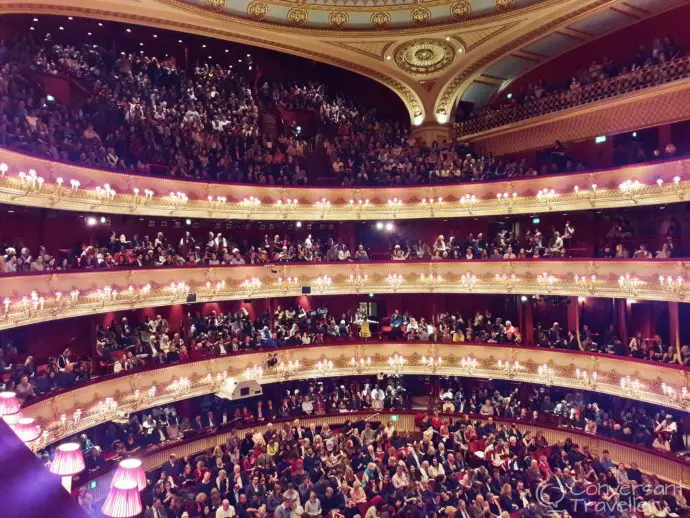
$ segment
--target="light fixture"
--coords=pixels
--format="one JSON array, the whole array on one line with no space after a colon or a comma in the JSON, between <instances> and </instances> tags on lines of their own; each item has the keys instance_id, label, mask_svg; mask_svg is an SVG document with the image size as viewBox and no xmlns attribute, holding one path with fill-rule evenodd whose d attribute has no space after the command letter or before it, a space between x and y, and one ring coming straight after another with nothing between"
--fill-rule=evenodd
<instances>
[{"instance_id":1,"label":"light fixture","mask_svg":"<svg viewBox=\"0 0 690 518\"><path fill-rule=\"evenodd\" d=\"M277 371L284 376L288 376L300 368L300 363L297 359L293 361L291 360L286 363L281 361L277 366ZM321 367L325 368L323 364L318 370L322 370Z\"/></svg>"},{"instance_id":2,"label":"light fixture","mask_svg":"<svg viewBox=\"0 0 690 518\"><path fill-rule=\"evenodd\" d=\"M577 368L575 372L576 379L585 386L592 388L594 388L596 385L598 377L598 373L595 371L588 373L588 371Z\"/></svg>"},{"instance_id":3,"label":"light fixture","mask_svg":"<svg viewBox=\"0 0 690 518\"><path fill-rule=\"evenodd\" d=\"M427 358L426 356L422 356L421 362L423 366L428 368L433 371L435 371L443 365L444 361L441 356L435 357L431 356Z\"/></svg>"},{"instance_id":4,"label":"light fixture","mask_svg":"<svg viewBox=\"0 0 690 518\"><path fill-rule=\"evenodd\" d=\"M471 291L473 290L477 283L477 276L471 273L467 273L462 275L460 279L461 285L464 289Z\"/></svg>"},{"instance_id":5,"label":"light fixture","mask_svg":"<svg viewBox=\"0 0 690 518\"><path fill-rule=\"evenodd\" d=\"M263 377L264 369L260 366L255 365L251 367L250 367L245 370L245 377L248 379L259 379Z\"/></svg>"},{"instance_id":6,"label":"light fixture","mask_svg":"<svg viewBox=\"0 0 690 518\"><path fill-rule=\"evenodd\" d=\"M351 366L358 372L362 372L363 368L367 366L371 366L372 362L371 357L360 357L358 358L352 357L350 361Z\"/></svg>"},{"instance_id":7,"label":"light fixture","mask_svg":"<svg viewBox=\"0 0 690 518\"><path fill-rule=\"evenodd\" d=\"M114 518L130 518L139 515L142 511L141 498L136 481L118 481L110 490L101 509L104 515Z\"/></svg>"},{"instance_id":8,"label":"light fixture","mask_svg":"<svg viewBox=\"0 0 690 518\"><path fill-rule=\"evenodd\" d=\"M620 386L623 391L635 397L639 396L645 387L638 379L632 379L629 375L621 378L620 382Z\"/></svg>"},{"instance_id":9,"label":"light fixture","mask_svg":"<svg viewBox=\"0 0 690 518\"><path fill-rule=\"evenodd\" d=\"M331 206L331 202L325 198L320 199L322 200L317 200L315 203L316 207L322 210L325 210L330 208Z\"/></svg>"},{"instance_id":10,"label":"light fixture","mask_svg":"<svg viewBox=\"0 0 690 518\"><path fill-rule=\"evenodd\" d=\"M633 276L629 273L624 273L626 274L620 276L618 280L619 287L625 292L634 293L636 292L638 287L639 287L644 283L638 278Z\"/></svg>"},{"instance_id":11,"label":"light fixture","mask_svg":"<svg viewBox=\"0 0 690 518\"><path fill-rule=\"evenodd\" d=\"M401 274L395 273L391 273L387 275L386 280L387 284L388 284L395 289L399 288L402 284L404 282L404 278Z\"/></svg>"},{"instance_id":12,"label":"light fixture","mask_svg":"<svg viewBox=\"0 0 690 518\"><path fill-rule=\"evenodd\" d=\"M539 287L548 291L552 289L554 284L559 280L554 276L546 272L545 272L537 276L536 280Z\"/></svg>"},{"instance_id":13,"label":"light fixture","mask_svg":"<svg viewBox=\"0 0 690 518\"><path fill-rule=\"evenodd\" d=\"M20 411L20 404L16 396L16 392L6 391L0 393L0 416L3 417L15 414ZM5 305L8 306L9 302Z\"/></svg>"},{"instance_id":14,"label":"light fixture","mask_svg":"<svg viewBox=\"0 0 690 518\"><path fill-rule=\"evenodd\" d=\"M478 363L477 359L468 357L462 357L459 363L460 367L464 372L464 373L472 375L472 374L476 373L477 367L478 367Z\"/></svg>"},{"instance_id":15,"label":"light fixture","mask_svg":"<svg viewBox=\"0 0 690 518\"><path fill-rule=\"evenodd\" d=\"M68 493L71 493L71 489L72 477L85 470L85 464L80 444L75 442L60 444L56 450L50 465L50 472L54 474L62 477L62 484Z\"/></svg>"},{"instance_id":16,"label":"light fixture","mask_svg":"<svg viewBox=\"0 0 690 518\"><path fill-rule=\"evenodd\" d=\"M323 373L324 372L333 370L334 366L333 361L329 360L325 360L321 361L317 361L316 366L317 370Z\"/></svg>"},{"instance_id":17,"label":"light fixture","mask_svg":"<svg viewBox=\"0 0 690 518\"><path fill-rule=\"evenodd\" d=\"M478 201L477 197L474 195L464 194L460 199L460 204L469 208L477 203Z\"/></svg>"},{"instance_id":18,"label":"light fixture","mask_svg":"<svg viewBox=\"0 0 690 518\"><path fill-rule=\"evenodd\" d=\"M592 276L581 275L575 274L574 277L575 284L579 287L586 289L591 293L594 291L597 282L597 278L595 274L590 275Z\"/></svg>"},{"instance_id":19,"label":"light fixture","mask_svg":"<svg viewBox=\"0 0 690 518\"><path fill-rule=\"evenodd\" d=\"M555 377L555 370L546 364L543 364L537 368L537 373L541 381L542 382L547 385L551 385Z\"/></svg>"},{"instance_id":20,"label":"light fixture","mask_svg":"<svg viewBox=\"0 0 690 518\"><path fill-rule=\"evenodd\" d=\"M32 442L38 438L40 434L40 430L34 419L28 417L24 417L19 419L16 425L14 425L14 430L16 434L23 442L28 443Z\"/></svg>"},{"instance_id":21,"label":"light fixture","mask_svg":"<svg viewBox=\"0 0 690 518\"><path fill-rule=\"evenodd\" d=\"M498 367L499 371L501 371L505 374L512 378L516 374L524 369L520 362L516 360L512 362L499 360L498 363Z\"/></svg>"},{"instance_id":22,"label":"light fixture","mask_svg":"<svg viewBox=\"0 0 690 518\"><path fill-rule=\"evenodd\" d=\"M672 277L671 275L667 276L660 275L659 280L660 286L666 291L670 293L676 293L680 291L684 285L684 279L682 276Z\"/></svg>"}]
</instances>

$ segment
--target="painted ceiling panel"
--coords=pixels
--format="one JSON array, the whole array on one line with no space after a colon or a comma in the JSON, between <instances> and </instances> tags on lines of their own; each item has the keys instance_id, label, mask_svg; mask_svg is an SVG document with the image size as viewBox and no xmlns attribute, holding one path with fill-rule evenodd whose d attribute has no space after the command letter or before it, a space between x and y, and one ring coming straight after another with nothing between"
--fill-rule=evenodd
<instances>
[{"instance_id":1,"label":"painted ceiling panel","mask_svg":"<svg viewBox=\"0 0 690 518\"><path fill-rule=\"evenodd\" d=\"M637 21L634 17L625 13L610 9L585 18L568 26L572 29L594 35L601 35Z\"/></svg>"},{"instance_id":2,"label":"painted ceiling panel","mask_svg":"<svg viewBox=\"0 0 690 518\"><path fill-rule=\"evenodd\" d=\"M465 101L477 104L485 104L493 95L498 90L498 86L484 83L477 82L471 83L462 96L462 100Z\"/></svg>"},{"instance_id":3,"label":"painted ceiling panel","mask_svg":"<svg viewBox=\"0 0 690 518\"><path fill-rule=\"evenodd\" d=\"M507 79L514 77L525 72L539 63L532 60L510 55L498 61L485 70L484 74L489 76Z\"/></svg>"},{"instance_id":4,"label":"painted ceiling panel","mask_svg":"<svg viewBox=\"0 0 690 518\"><path fill-rule=\"evenodd\" d=\"M553 33L521 49L525 51L549 57L557 55L566 51L582 43L582 40L560 33Z\"/></svg>"},{"instance_id":5,"label":"painted ceiling panel","mask_svg":"<svg viewBox=\"0 0 690 518\"><path fill-rule=\"evenodd\" d=\"M632 6L651 12L659 12L666 9L686 3L687 0L629 0L625 2Z\"/></svg>"}]
</instances>

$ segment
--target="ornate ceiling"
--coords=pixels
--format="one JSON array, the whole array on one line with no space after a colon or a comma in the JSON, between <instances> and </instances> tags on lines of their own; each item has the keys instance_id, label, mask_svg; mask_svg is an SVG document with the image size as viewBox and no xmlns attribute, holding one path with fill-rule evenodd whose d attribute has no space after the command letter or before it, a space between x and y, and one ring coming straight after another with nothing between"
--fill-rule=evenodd
<instances>
[{"instance_id":1,"label":"ornate ceiling","mask_svg":"<svg viewBox=\"0 0 690 518\"><path fill-rule=\"evenodd\" d=\"M427 25L447 24L499 13L515 8L525 7L545 0L469 0L178 0L191 5L208 9L232 16L291 26L331 29L362 30L413 27Z\"/></svg>"},{"instance_id":2,"label":"ornate ceiling","mask_svg":"<svg viewBox=\"0 0 690 518\"><path fill-rule=\"evenodd\" d=\"M28 2L5 0L0 3L0 13L48 13L116 20L128 23L171 29L254 45L297 55L338 66L371 77L395 91L405 103L413 124L448 122L458 100L483 103L515 78L539 64L588 41L689 1L685 0L60 0L35 0Z\"/></svg>"}]
</instances>

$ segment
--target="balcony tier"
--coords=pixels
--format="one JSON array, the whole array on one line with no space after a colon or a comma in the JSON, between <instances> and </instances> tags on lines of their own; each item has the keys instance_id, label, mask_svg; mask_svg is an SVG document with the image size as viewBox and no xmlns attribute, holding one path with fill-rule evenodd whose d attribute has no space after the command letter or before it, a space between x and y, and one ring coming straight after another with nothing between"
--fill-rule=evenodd
<instances>
[{"instance_id":1,"label":"balcony tier","mask_svg":"<svg viewBox=\"0 0 690 518\"><path fill-rule=\"evenodd\" d=\"M261 186L197 182L98 170L44 160L0 149L0 164L7 164L7 172L0 171L0 203L93 213L126 214L205 219L325 221L442 218L602 209L684 202L690 195L690 183L687 179L690 159L651 163L584 173L555 175L498 181L414 186L336 188Z\"/></svg>"},{"instance_id":2,"label":"balcony tier","mask_svg":"<svg viewBox=\"0 0 690 518\"><path fill-rule=\"evenodd\" d=\"M277 349L278 363L295 368L266 367L268 351L242 353L102 378L69 391L50 395L24 409L24 415L37 419L45 434L31 446L37 449L117 417L159 405L217 392L225 379L238 380L255 379L262 384L291 380L378 374L382 372L406 375L430 375L501 379L566 387L578 390L590 390L682 410L690 410L690 400L683 398L683 388L687 388L688 368L599 354L527 347L490 346L453 343L399 342L358 342L321 346ZM105 412L100 404L111 397L118 407ZM388 359L397 354L404 358L403 364L391 365ZM430 365L426 359L442 357L441 364ZM462 358L476 360L476 365L463 365ZM628 384L620 381L626 377L640 383ZM333 364L325 366L319 362L329 362ZM670 396L669 388L676 392Z\"/></svg>"},{"instance_id":3,"label":"balcony tier","mask_svg":"<svg viewBox=\"0 0 690 518\"><path fill-rule=\"evenodd\" d=\"M328 263L305 263L209 267L118 269L99 269L36 275L29 274L0 277L0 330L52 320L147 307L159 307L186 303L189 294L195 294L197 302L300 296L308 286L312 295L347 295L367 293L509 294L600 297L682 302L687 301L690 290L687 271L690 263L680 260L582 260L567 260L461 261L407 261Z\"/></svg>"}]
</instances>

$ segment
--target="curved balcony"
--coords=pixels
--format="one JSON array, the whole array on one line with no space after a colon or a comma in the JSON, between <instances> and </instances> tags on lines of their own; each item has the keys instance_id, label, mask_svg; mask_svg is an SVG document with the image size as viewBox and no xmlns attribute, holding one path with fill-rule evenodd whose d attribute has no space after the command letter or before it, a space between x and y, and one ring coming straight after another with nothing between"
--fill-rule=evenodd
<instances>
[{"instance_id":1,"label":"curved balcony","mask_svg":"<svg viewBox=\"0 0 690 518\"><path fill-rule=\"evenodd\" d=\"M464 137L480 134L489 130L560 111L571 109L646 89L685 79L690 75L690 57L681 57L661 64L642 68L578 88L554 93L523 104L490 108L483 114L475 118L455 124L456 135Z\"/></svg>"},{"instance_id":2,"label":"curved balcony","mask_svg":"<svg viewBox=\"0 0 690 518\"><path fill-rule=\"evenodd\" d=\"M42 437L31 445L37 449L117 417L159 405L217 392L228 378L230 382L254 379L262 384L291 380L366 375L375 375L384 372L406 375L430 375L501 379L587 390L683 410L690 410L687 380L688 368L598 354L526 347L471 345L452 343L378 342L359 342L352 344L287 348L278 350L278 366L266 367L268 352L250 352L185 363L124 375L112 375L63 393L53 394L23 409L25 416L34 417L44 430ZM397 355L404 360L390 362Z\"/></svg>"},{"instance_id":3,"label":"curved balcony","mask_svg":"<svg viewBox=\"0 0 690 518\"><path fill-rule=\"evenodd\" d=\"M352 220L442 218L602 209L675 203L685 201L690 194L690 181L686 180L690 158L592 172L461 184L439 184L405 187L330 188L274 187L196 182L97 170L40 159L0 149L0 181L0 203L93 213L128 214L206 219L269 220Z\"/></svg>"},{"instance_id":4,"label":"curved balcony","mask_svg":"<svg viewBox=\"0 0 690 518\"><path fill-rule=\"evenodd\" d=\"M52 320L137 308L166 306L186 303L188 295L194 294L198 302L301 296L307 287L312 295L345 295L367 293L530 294L595 297L683 302L688 300L690 287L687 281L689 262L675 260L571 260L460 261L404 261L337 263L304 263L188 268L144 268L133 270L91 270L35 275L31 274L0 277L0 330Z\"/></svg>"},{"instance_id":5,"label":"curved balcony","mask_svg":"<svg viewBox=\"0 0 690 518\"><path fill-rule=\"evenodd\" d=\"M549 444L563 443L566 439L570 438L581 447L595 453L608 450L612 458L629 466L634 461L643 473L651 474L667 482L678 483L684 488L688 488L688 478L690 474L690 464L680 457L600 436L590 435L578 430L560 428L546 424L530 424L517 420L493 417L493 421L497 423L517 424L519 429L534 435L539 431L543 433ZM161 447L151 448L141 459L145 470L149 471L161 467L173 453L179 458L185 458L214 448L226 442L234 432L220 428L180 441L173 441ZM309 417L301 420L306 423L314 423L317 427L327 424L333 429L348 419L354 421L380 421L382 426L391 423L402 434L414 434L420 431L415 422L417 413L409 411L381 412L375 413L371 411ZM95 489L90 491L96 501L100 501L107 495L115 469L114 464L89 477L81 477L77 482L81 487L91 480L96 480ZM265 424L254 424L238 428L248 433L264 433L267 428ZM486 419L480 416L470 416L474 420L485 423ZM291 422L293 418L274 421L274 423ZM460 414L447 414L447 417L458 417ZM390 419L395 414L396 420Z\"/></svg>"}]
</instances>

